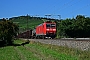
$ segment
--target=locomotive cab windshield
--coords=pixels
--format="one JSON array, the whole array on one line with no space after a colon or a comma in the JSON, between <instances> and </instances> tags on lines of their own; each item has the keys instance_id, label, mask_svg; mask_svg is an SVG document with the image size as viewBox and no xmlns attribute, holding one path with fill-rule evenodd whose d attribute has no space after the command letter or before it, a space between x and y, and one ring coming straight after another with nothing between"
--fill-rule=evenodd
<instances>
[{"instance_id":1,"label":"locomotive cab windshield","mask_svg":"<svg viewBox=\"0 0 90 60\"><path fill-rule=\"evenodd\" d=\"M55 28L57 26L54 24L46 24L46 28Z\"/></svg>"}]
</instances>

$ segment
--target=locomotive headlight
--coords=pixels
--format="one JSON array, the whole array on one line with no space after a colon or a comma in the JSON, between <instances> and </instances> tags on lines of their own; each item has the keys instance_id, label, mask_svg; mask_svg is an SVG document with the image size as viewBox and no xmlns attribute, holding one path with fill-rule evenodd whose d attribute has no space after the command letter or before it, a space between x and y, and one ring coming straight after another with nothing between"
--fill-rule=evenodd
<instances>
[{"instance_id":1,"label":"locomotive headlight","mask_svg":"<svg viewBox=\"0 0 90 60\"><path fill-rule=\"evenodd\" d=\"M56 31L56 29L53 29L53 31Z\"/></svg>"},{"instance_id":2,"label":"locomotive headlight","mask_svg":"<svg viewBox=\"0 0 90 60\"><path fill-rule=\"evenodd\" d=\"M48 31L49 31L49 29L45 29Z\"/></svg>"}]
</instances>

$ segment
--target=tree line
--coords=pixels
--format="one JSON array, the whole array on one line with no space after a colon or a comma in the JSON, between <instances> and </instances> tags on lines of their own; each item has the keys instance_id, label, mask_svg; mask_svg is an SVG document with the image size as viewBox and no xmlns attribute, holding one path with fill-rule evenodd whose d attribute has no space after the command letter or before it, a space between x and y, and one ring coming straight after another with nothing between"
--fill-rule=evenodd
<instances>
[{"instance_id":1,"label":"tree line","mask_svg":"<svg viewBox=\"0 0 90 60\"><path fill-rule=\"evenodd\" d=\"M81 38L85 38L90 37L90 17L86 17L82 15L78 15L74 18L70 19L68 17L68 19L56 21L57 23L57 37L60 37L58 38L63 37L75 38L79 38L77 37Z\"/></svg>"}]
</instances>

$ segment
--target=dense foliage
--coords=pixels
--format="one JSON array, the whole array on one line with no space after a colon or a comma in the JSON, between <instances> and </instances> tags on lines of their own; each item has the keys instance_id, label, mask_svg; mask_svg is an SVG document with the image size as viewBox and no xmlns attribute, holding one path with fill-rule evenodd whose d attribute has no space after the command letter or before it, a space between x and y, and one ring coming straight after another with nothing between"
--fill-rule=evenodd
<instances>
[{"instance_id":1,"label":"dense foliage","mask_svg":"<svg viewBox=\"0 0 90 60\"><path fill-rule=\"evenodd\" d=\"M16 36L17 33L19 29L18 30L18 25L17 25L10 21L5 19L2 19L2 21L0 21L0 46L1 44L5 45L3 44L8 45L9 45L13 43L13 37Z\"/></svg>"},{"instance_id":2,"label":"dense foliage","mask_svg":"<svg viewBox=\"0 0 90 60\"><path fill-rule=\"evenodd\" d=\"M83 37L81 38L86 37L90 37L90 18L88 17L83 16L81 15L77 15L76 18L68 19L62 20L58 22L57 21L58 27L57 28L58 32L59 33L57 33L59 37L74 37L72 38Z\"/></svg>"}]
</instances>

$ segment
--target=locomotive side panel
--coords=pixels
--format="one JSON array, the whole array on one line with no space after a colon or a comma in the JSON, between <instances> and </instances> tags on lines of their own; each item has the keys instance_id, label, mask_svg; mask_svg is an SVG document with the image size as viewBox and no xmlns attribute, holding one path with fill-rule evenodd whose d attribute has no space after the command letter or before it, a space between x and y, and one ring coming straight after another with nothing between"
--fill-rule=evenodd
<instances>
[{"instance_id":1,"label":"locomotive side panel","mask_svg":"<svg viewBox=\"0 0 90 60\"><path fill-rule=\"evenodd\" d=\"M36 36L39 35L44 35L44 30L43 26L45 25L41 24L40 25L36 27Z\"/></svg>"},{"instance_id":2,"label":"locomotive side panel","mask_svg":"<svg viewBox=\"0 0 90 60\"><path fill-rule=\"evenodd\" d=\"M43 26L43 32L45 36L46 34L46 23L44 23Z\"/></svg>"}]
</instances>

